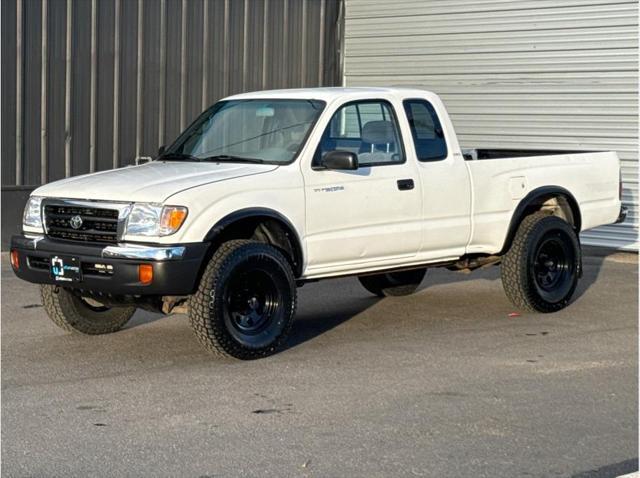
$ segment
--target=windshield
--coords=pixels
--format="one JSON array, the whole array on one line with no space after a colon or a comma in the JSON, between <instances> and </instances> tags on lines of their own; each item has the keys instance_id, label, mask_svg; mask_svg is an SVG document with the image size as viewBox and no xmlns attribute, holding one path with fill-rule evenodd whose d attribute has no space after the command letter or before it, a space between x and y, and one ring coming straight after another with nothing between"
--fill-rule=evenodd
<instances>
[{"instance_id":1,"label":"windshield","mask_svg":"<svg viewBox=\"0 0 640 478\"><path fill-rule=\"evenodd\" d=\"M198 118L159 159L203 161L207 160L216 161L261 162L279 164L292 162L302 147L307 136L325 105L323 101L309 100L257 100L235 100L218 102Z\"/></svg>"}]
</instances>

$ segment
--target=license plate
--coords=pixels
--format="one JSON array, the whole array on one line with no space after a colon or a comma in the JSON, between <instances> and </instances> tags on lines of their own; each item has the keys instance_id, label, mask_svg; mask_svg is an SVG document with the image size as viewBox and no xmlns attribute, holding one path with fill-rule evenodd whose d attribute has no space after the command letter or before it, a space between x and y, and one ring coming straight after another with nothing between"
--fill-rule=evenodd
<instances>
[{"instance_id":1,"label":"license plate","mask_svg":"<svg viewBox=\"0 0 640 478\"><path fill-rule=\"evenodd\" d=\"M78 257L70 256L61 256L55 255L50 257L50 269L51 277L57 282L77 282L82 279L80 261Z\"/></svg>"}]
</instances>

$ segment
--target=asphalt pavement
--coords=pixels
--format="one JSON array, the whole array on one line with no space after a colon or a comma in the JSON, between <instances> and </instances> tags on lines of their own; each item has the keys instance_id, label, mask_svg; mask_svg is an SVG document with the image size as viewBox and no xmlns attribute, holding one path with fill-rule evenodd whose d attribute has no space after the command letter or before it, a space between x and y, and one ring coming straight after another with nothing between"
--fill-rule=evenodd
<instances>
[{"instance_id":1,"label":"asphalt pavement","mask_svg":"<svg viewBox=\"0 0 640 478\"><path fill-rule=\"evenodd\" d=\"M585 261L585 273L573 304L557 314L542 315L517 312L504 297L497 266L468 275L441 270L430 271L419 292L410 297L375 299L352 278L308 284L300 289L298 314L287 350L269 358L248 363L212 357L199 346L184 315L164 316L139 311L125 329L112 335L91 337L66 334L49 321L40 305L38 287L16 280L2 255L2 477L216 477L225 476L324 477L613 477L638 470L638 267L636 254L601 255L590 252Z\"/></svg>"}]
</instances>

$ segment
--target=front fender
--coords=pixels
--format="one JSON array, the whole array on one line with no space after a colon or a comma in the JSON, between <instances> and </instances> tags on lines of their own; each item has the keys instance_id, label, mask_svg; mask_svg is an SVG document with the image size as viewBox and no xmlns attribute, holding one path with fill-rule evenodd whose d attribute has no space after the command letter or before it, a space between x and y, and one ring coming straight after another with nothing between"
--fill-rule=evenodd
<instances>
[{"instance_id":1,"label":"front fender","mask_svg":"<svg viewBox=\"0 0 640 478\"><path fill-rule=\"evenodd\" d=\"M266 211L280 219L285 219L300 238L304 237L305 225L305 211L304 186L299 169L293 165L280 167L270 173L232 179L189 189L174 195L166 203L173 205L185 205L188 209L188 215L182 228L175 234L161 238L161 242L173 243L192 242L200 242L210 240L215 228L232 219L256 210Z\"/></svg>"}]
</instances>

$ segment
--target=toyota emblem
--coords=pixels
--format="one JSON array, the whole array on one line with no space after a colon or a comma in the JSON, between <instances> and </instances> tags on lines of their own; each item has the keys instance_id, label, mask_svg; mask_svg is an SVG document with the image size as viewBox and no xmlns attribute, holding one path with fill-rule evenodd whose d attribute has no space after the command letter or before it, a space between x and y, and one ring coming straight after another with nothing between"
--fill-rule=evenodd
<instances>
[{"instance_id":1,"label":"toyota emblem","mask_svg":"<svg viewBox=\"0 0 640 478\"><path fill-rule=\"evenodd\" d=\"M70 218L69 221L70 226L74 229L79 230L83 223L81 216L77 215Z\"/></svg>"}]
</instances>

